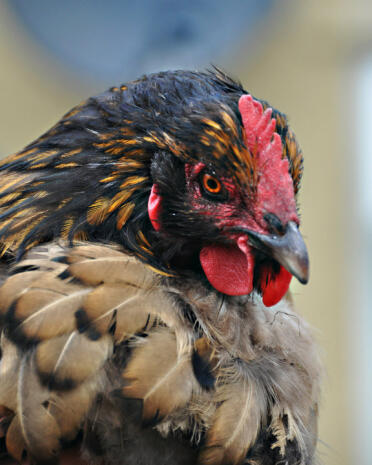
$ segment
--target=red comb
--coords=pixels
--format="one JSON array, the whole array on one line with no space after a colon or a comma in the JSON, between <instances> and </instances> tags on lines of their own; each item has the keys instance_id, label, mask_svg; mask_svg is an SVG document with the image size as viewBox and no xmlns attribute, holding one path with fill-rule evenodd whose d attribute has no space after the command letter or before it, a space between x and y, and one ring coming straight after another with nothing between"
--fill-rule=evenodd
<instances>
[{"instance_id":1,"label":"red comb","mask_svg":"<svg viewBox=\"0 0 372 465\"><path fill-rule=\"evenodd\" d=\"M244 127L245 143L250 152L251 156L255 158L258 175L256 206L256 212L260 220L267 213L275 213L284 225L291 221L299 222L297 215L293 184L293 181L289 173L289 164L287 158L282 158L283 154L283 148L280 135L275 131L276 125L275 119L271 118L272 112L272 108L267 108L264 113L261 103L253 99L251 95L243 95L239 101L239 107Z\"/></svg>"}]
</instances>

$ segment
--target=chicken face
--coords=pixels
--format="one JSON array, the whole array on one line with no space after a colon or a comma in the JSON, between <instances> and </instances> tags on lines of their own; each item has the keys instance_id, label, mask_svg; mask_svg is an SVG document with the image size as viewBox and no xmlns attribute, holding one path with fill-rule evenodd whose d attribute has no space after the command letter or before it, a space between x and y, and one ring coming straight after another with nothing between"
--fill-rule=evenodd
<instances>
[{"instance_id":1,"label":"chicken face","mask_svg":"<svg viewBox=\"0 0 372 465\"><path fill-rule=\"evenodd\" d=\"M213 240L212 236L202 244L199 253L200 262L207 279L214 288L227 295L242 295L249 294L255 289L262 294L264 305L269 306L278 303L287 291L293 274L304 284L308 279L308 259L306 247L298 230L299 222L296 207L293 180L289 172L288 158L283 158L283 148L280 136L275 131L276 121L271 118L272 110L268 108L264 113L261 104L248 95L243 95L238 102L243 124L243 138L256 174L254 189L241 189L228 174L218 175L218 169L201 162L194 164L186 163L184 168L187 200L194 211L217 229L221 237ZM155 230L161 231L162 196L157 185L153 184L148 205L150 219Z\"/></svg>"}]
</instances>

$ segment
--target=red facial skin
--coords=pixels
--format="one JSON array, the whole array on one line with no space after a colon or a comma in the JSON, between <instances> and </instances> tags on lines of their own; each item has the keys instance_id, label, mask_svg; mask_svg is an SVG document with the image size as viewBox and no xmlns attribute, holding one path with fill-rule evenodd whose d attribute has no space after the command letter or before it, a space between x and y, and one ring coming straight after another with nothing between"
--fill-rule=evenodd
<instances>
[{"instance_id":1,"label":"red facial skin","mask_svg":"<svg viewBox=\"0 0 372 465\"><path fill-rule=\"evenodd\" d=\"M220 178L225 194L225 199L214 201L204 197L200 185L200 175L206 167L203 163L185 166L186 183L193 209L206 216L212 216L216 225L223 231L238 227L262 234L270 234L267 223L263 217L268 213L274 213L284 226L290 221L299 224L296 208L292 178L289 173L288 159L282 157L283 149L280 136L275 132L275 120L271 119L272 109L267 109L264 113L261 104L248 95L240 97L239 106L243 122L245 137L245 143L255 161L259 176L254 194L245 194L239 191L231 179ZM200 253L200 261L206 276L213 287L222 293L229 295L247 295L253 291L253 279L255 271L255 257L246 234L225 234L230 241L231 245L213 244L204 246ZM275 274L273 268L268 263L259 270L260 285L264 306L272 306L279 302L288 290L292 275L281 266ZM151 191L148 208L150 219L156 231L160 229L161 198L155 184Z\"/></svg>"},{"instance_id":2,"label":"red facial skin","mask_svg":"<svg viewBox=\"0 0 372 465\"><path fill-rule=\"evenodd\" d=\"M246 295L252 292L255 267L254 253L248 243L246 235L227 234L228 238L232 241L231 245L207 245L202 248L200 254L200 260L204 271L211 285L217 290L228 295ZM203 197L197 175L206 167L201 163L196 165L186 165L185 169L188 188L191 194L191 201L193 208L199 211L201 215L212 216L217 220L217 225L222 229L237 226L242 226L258 232L267 234L266 230L255 223L245 205L233 183L227 180L222 180L223 186L229 194L229 203L212 203ZM260 271L260 286L264 305L269 307L278 303L287 292L292 276L287 270L280 266L279 272L274 275L271 267L266 267ZM156 185L153 185L148 202L148 210L150 219L155 230L160 231L161 199Z\"/></svg>"},{"instance_id":3,"label":"red facial skin","mask_svg":"<svg viewBox=\"0 0 372 465\"><path fill-rule=\"evenodd\" d=\"M212 244L204 246L200 253L200 260L204 271L211 285L222 293L229 295L247 295L253 291L253 280L255 269L255 262L254 253L248 242L246 234L230 234L226 233L226 237L232 241L231 245ZM204 198L202 194L198 175L206 168L202 162L196 165L186 165L185 170L188 189L191 194L191 202L194 209L207 216L213 216L215 223L223 230L238 227L242 227L263 234L269 234L266 222L258 223L254 216L258 208L249 209L251 199L242 197L233 182L227 179L220 179L228 196L228 202L212 202ZM292 275L280 265L279 272L274 274L272 268L266 266L260 272L260 286L264 304L269 307L279 302L288 290Z\"/></svg>"}]
</instances>

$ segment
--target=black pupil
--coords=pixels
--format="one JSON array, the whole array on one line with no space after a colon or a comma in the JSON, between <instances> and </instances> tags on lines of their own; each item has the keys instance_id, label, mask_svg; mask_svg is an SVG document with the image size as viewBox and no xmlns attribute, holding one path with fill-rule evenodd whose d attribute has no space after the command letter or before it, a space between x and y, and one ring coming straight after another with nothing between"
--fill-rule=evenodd
<instances>
[{"instance_id":1,"label":"black pupil","mask_svg":"<svg viewBox=\"0 0 372 465\"><path fill-rule=\"evenodd\" d=\"M209 189L213 190L213 191L218 189L218 185L217 181L213 178L209 178L207 181L207 185L209 188Z\"/></svg>"}]
</instances>

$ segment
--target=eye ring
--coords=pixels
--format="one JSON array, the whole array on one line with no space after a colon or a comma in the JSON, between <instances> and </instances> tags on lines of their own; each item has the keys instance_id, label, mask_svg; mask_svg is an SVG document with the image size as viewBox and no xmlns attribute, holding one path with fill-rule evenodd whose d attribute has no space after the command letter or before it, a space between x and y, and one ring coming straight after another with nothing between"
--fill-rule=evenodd
<instances>
[{"instance_id":1,"label":"eye ring","mask_svg":"<svg viewBox=\"0 0 372 465\"><path fill-rule=\"evenodd\" d=\"M222 184L220 180L211 174L205 173L202 177L202 185L205 191L210 194L212 195L216 195L221 194L222 188Z\"/></svg>"}]
</instances>

